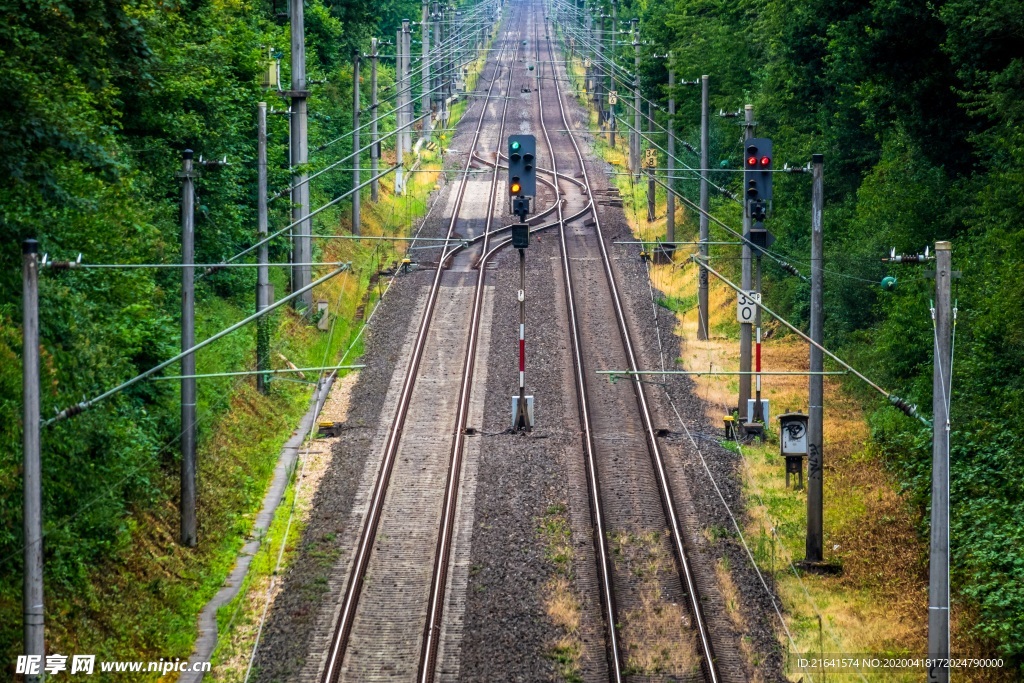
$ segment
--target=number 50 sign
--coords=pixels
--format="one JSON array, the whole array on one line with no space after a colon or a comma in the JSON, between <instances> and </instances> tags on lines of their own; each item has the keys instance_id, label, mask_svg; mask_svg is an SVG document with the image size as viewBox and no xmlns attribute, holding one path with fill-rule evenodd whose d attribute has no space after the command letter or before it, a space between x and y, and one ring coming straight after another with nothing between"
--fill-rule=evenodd
<instances>
[{"instance_id":1,"label":"number 50 sign","mask_svg":"<svg viewBox=\"0 0 1024 683\"><path fill-rule=\"evenodd\" d=\"M753 324L755 321L757 309L756 303L761 303L761 294L753 291L745 291L747 292L738 294L737 311L737 319L739 323Z\"/></svg>"}]
</instances>

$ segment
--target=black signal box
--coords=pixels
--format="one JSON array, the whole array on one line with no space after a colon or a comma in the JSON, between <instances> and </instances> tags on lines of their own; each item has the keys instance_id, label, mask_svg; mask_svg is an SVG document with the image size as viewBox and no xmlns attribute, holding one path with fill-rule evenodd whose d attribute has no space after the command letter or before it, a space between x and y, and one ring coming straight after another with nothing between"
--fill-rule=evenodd
<instances>
[{"instance_id":1,"label":"black signal box","mask_svg":"<svg viewBox=\"0 0 1024 683\"><path fill-rule=\"evenodd\" d=\"M509 163L508 174L510 181L510 194L514 196L527 197L536 197L536 140L534 135L510 135L508 141L508 155Z\"/></svg>"},{"instance_id":2,"label":"black signal box","mask_svg":"<svg viewBox=\"0 0 1024 683\"><path fill-rule=\"evenodd\" d=\"M744 188L748 200L766 203L772 199L772 185L773 149L772 140L767 138L748 138L744 143Z\"/></svg>"},{"instance_id":3,"label":"black signal box","mask_svg":"<svg viewBox=\"0 0 1024 683\"><path fill-rule=\"evenodd\" d=\"M525 223L521 223L512 225L512 246L516 249L524 249L529 247L529 225Z\"/></svg>"}]
</instances>

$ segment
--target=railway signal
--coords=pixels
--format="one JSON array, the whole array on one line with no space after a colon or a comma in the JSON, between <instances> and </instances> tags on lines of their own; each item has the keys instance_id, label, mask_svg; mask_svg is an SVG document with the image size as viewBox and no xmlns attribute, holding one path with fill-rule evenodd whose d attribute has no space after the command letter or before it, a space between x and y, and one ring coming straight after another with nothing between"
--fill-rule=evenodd
<instances>
[{"instance_id":1,"label":"railway signal","mask_svg":"<svg viewBox=\"0 0 1024 683\"><path fill-rule=\"evenodd\" d=\"M747 199L751 201L760 201L766 204L772 199L772 140L767 138L748 138L745 144L744 167L744 183Z\"/></svg>"},{"instance_id":2,"label":"railway signal","mask_svg":"<svg viewBox=\"0 0 1024 683\"><path fill-rule=\"evenodd\" d=\"M536 171L535 167L536 147L536 138L532 135L511 135L509 139L508 148L509 170L509 192L512 197L536 197Z\"/></svg>"},{"instance_id":3,"label":"railway signal","mask_svg":"<svg viewBox=\"0 0 1024 683\"><path fill-rule=\"evenodd\" d=\"M512 211L521 221L512 227L512 246L518 250L520 266L520 288L518 294L520 320L519 331L519 393L512 400L513 429L528 431L533 428L533 396L525 394L525 250L529 245L529 225L525 223L530 211L530 198L536 197L536 140L534 135L511 135L508 142L509 178L509 191L512 201Z\"/></svg>"},{"instance_id":4,"label":"railway signal","mask_svg":"<svg viewBox=\"0 0 1024 683\"><path fill-rule=\"evenodd\" d=\"M534 135L514 135L509 137L508 149L509 169L509 193L512 200L512 213L519 217L520 221L525 223L527 216L530 212L530 199L536 195L536 171L535 167L536 141ZM516 248L524 248L525 244L521 247L516 244ZM513 238L515 243L516 234L514 231ZM528 233L526 233L526 242L528 242ZM519 235L521 243L523 235Z\"/></svg>"}]
</instances>

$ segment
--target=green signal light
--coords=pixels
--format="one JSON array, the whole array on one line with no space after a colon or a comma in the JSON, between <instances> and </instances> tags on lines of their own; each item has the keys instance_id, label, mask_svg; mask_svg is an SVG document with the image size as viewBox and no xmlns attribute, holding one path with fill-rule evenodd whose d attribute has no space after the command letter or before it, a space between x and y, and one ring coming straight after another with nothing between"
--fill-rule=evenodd
<instances>
[{"instance_id":1,"label":"green signal light","mask_svg":"<svg viewBox=\"0 0 1024 683\"><path fill-rule=\"evenodd\" d=\"M512 142L511 147L512 151L517 151L520 149L521 145L517 140L516 142Z\"/></svg>"}]
</instances>

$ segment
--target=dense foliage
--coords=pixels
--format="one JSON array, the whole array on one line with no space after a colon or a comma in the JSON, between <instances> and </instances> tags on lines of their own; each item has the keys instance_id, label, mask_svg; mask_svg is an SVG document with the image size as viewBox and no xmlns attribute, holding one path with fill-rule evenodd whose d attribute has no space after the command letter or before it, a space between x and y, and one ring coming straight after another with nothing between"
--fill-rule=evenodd
<instances>
[{"instance_id":1,"label":"dense foliage","mask_svg":"<svg viewBox=\"0 0 1024 683\"><path fill-rule=\"evenodd\" d=\"M1024 212L1024 54L1019 48L1024 29L1024 4L1017 0L868 0L675 0L669 3L643 0L619 8L619 17L638 15L651 54L671 53L680 80L711 75L713 113L754 103L759 135L773 137L777 164L804 165L814 152L826 155L826 333L829 343L886 386L930 412L933 334L929 307L934 285L920 267L883 265L879 259L890 250L917 253L938 239L952 239L958 319L956 328L952 409L952 549L954 580L959 596L978 607L977 633L1019 664L1024 660L1024 439L1014 412L1024 398L1024 378L1018 361L1024 351L1024 309L1014 302L1024 280L1020 264L1021 216ZM930 498L931 440L928 432L865 391L864 398L878 406L872 417L874 439L924 513ZM807 176L776 175L774 209L767 226L780 238L774 249L807 273L809 269L809 184ZM807 287L768 262L767 297L793 321L807 323ZM713 117L712 166L725 159L735 169L741 153L735 120ZM681 85L676 92L683 135L696 146L700 99L693 88ZM667 94L667 60L647 57L642 66L644 86L664 104ZM899 277L897 290L884 293L877 283L886 273ZM716 179L738 190L739 180L723 173ZM926 535L928 516L923 514L921 532ZM622 54L631 63L632 47Z\"/></svg>"},{"instance_id":2,"label":"dense foliage","mask_svg":"<svg viewBox=\"0 0 1024 683\"><path fill-rule=\"evenodd\" d=\"M73 259L80 251L86 263L176 262L179 258L180 151L189 147L206 159L228 157L229 167L205 170L197 183L196 262L218 262L252 243L255 230L256 102L263 100L280 113L288 102L260 86L271 48L280 55L283 85L287 87L290 44L286 0L42 0L1 0L4 22L0 37L7 89L0 111L0 332L0 604L8 618L0 634L0 651L7 653L18 640L21 565L21 239L34 236L52 259ZM82 588L96 566L130 539L132 512L173 501L175 493L158 485L176 470L178 417L176 382L142 383L74 419L43 430L45 548L48 598ZM177 352L180 272L139 269L45 273L41 279L42 409L44 416L122 382ZM369 35L392 35L403 17L419 15L419 0L383 0L372 5L354 0L306 0L307 78L323 83L311 88L310 149L352 129L352 49L369 46ZM239 268L200 279L197 292L200 315L220 326L253 309L254 274ZM288 185L287 116L272 115L269 122L271 191ZM343 172L323 175L311 190L318 205L351 186L350 175ZM310 157L313 170L352 151L347 138ZM288 199L272 204L271 229L288 224ZM227 344L219 352L237 369L249 347ZM271 249L271 261L288 260L287 242L278 240ZM320 216L316 230L334 230L339 213ZM381 87L394 82L390 68L382 64ZM200 384L200 405L216 398Z\"/></svg>"},{"instance_id":3,"label":"dense foliage","mask_svg":"<svg viewBox=\"0 0 1024 683\"><path fill-rule=\"evenodd\" d=\"M638 0L620 3L619 17L639 16L650 55L671 52L680 79L711 74L713 112L754 103L760 133L774 138L777 160L801 165L816 151L826 156L827 339L880 382L926 408L931 402L930 282L918 268L885 268L878 260L889 248L915 252L937 239L952 239L959 315L954 362L952 528L955 586L978 610L978 632L1020 663L1024 656L1024 443L1012 411L1024 402L1024 382L1018 360L1024 351L1024 308L1014 302L1024 285L1019 243L1024 205L1024 56L1024 4L1019 0ZM0 597L18 596L20 569L20 238L36 236L50 256L98 262L174 261L178 256L178 168L181 149L231 161L227 168L206 172L198 184L197 260L218 261L252 242L255 102L278 99L258 87L269 47L282 52L286 81L289 44L282 0L0 0L5 20L0 39L7 86L0 118L0 444ZM75 588L104 554L124 540L128 510L168 498L153 482L156 469L175 467L176 394L170 384L143 384L88 413L44 433L44 457L48 584L58 590ZM177 344L178 274L143 270L70 273L42 279L43 415L100 391L172 354ZM311 148L346 131L351 111L350 52L373 35L392 36L400 18L418 16L416 0L307 0L308 77L327 82L314 90L311 105ZM930 435L891 408L879 407L872 417L876 441L922 509L929 503ZM805 176L778 176L770 229L779 237L776 250L807 271L809 187ZM768 264L768 294L791 319L805 322L807 287ZM250 309L253 274L231 272L203 280L198 298L224 297ZM271 116L271 187L287 185L286 118ZM740 160L735 127L715 117L712 162ZM682 85L676 93L684 136L697 144L698 97ZM665 102L666 60L644 57L644 88ZM314 189L322 197L335 196L348 180L339 172ZM897 291L885 293L876 284L888 272L901 279ZM331 149L332 159L348 152L345 140ZM288 209L282 201L274 208L278 225ZM286 245L278 245L271 260L286 257ZM732 175L715 179L738 186Z\"/></svg>"}]
</instances>

